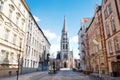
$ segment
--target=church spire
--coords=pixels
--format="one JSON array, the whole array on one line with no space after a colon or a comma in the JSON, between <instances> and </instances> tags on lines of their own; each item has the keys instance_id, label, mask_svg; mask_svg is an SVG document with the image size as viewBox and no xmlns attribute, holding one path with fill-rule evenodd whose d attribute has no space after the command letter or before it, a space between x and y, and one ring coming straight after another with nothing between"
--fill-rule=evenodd
<instances>
[{"instance_id":1,"label":"church spire","mask_svg":"<svg viewBox=\"0 0 120 80\"><path fill-rule=\"evenodd\" d=\"M64 22L62 32L67 32L66 27L66 16L64 16Z\"/></svg>"}]
</instances>

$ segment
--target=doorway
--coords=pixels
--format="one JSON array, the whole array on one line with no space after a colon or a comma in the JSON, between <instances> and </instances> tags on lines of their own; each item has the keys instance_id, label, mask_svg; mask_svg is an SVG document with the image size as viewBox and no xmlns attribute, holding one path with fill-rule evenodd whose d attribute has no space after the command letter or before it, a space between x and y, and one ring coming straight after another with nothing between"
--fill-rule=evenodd
<instances>
[{"instance_id":1,"label":"doorway","mask_svg":"<svg viewBox=\"0 0 120 80\"><path fill-rule=\"evenodd\" d=\"M64 62L64 68L67 68L67 64L68 63Z\"/></svg>"},{"instance_id":2,"label":"doorway","mask_svg":"<svg viewBox=\"0 0 120 80\"><path fill-rule=\"evenodd\" d=\"M112 75L116 77L119 76L120 76L120 61L116 61L118 62L114 62L110 63L112 64L112 71L113 71Z\"/></svg>"}]
</instances>

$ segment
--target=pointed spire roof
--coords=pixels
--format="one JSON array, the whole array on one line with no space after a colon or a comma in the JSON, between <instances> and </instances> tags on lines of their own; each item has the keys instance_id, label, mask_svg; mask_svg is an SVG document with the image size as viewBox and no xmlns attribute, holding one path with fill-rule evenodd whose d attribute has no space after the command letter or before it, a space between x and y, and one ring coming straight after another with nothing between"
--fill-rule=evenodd
<instances>
[{"instance_id":1,"label":"pointed spire roof","mask_svg":"<svg viewBox=\"0 0 120 80\"><path fill-rule=\"evenodd\" d=\"M62 32L67 32L66 27L66 16L64 16L64 22Z\"/></svg>"}]
</instances>

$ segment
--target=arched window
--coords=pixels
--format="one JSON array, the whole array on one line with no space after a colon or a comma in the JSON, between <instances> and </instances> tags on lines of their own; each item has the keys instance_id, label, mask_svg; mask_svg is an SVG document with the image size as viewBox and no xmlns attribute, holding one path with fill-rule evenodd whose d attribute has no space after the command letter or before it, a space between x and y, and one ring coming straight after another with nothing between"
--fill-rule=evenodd
<instances>
[{"instance_id":1,"label":"arched window","mask_svg":"<svg viewBox=\"0 0 120 80\"><path fill-rule=\"evenodd\" d=\"M68 49L68 45L66 43L66 49Z\"/></svg>"},{"instance_id":2,"label":"arched window","mask_svg":"<svg viewBox=\"0 0 120 80\"><path fill-rule=\"evenodd\" d=\"M65 44L63 44L63 49L65 49Z\"/></svg>"}]
</instances>

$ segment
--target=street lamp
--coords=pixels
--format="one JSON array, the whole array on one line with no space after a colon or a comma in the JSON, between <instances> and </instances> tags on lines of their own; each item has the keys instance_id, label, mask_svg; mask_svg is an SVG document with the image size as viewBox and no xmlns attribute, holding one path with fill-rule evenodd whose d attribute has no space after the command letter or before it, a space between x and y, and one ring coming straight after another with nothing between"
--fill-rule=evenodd
<instances>
[{"instance_id":1,"label":"street lamp","mask_svg":"<svg viewBox=\"0 0 120 80\"><path fill-rule=\"evenodd\" d=\"M17 54L18 60L18 65L17 76L17 80L18 80L19 76L19 71L20 67L19 69L20 65L20 60L21 48L22 42L20 40L20 47L18 55Z\"/></svg>"}]
</instances>

